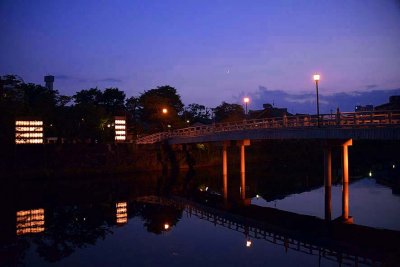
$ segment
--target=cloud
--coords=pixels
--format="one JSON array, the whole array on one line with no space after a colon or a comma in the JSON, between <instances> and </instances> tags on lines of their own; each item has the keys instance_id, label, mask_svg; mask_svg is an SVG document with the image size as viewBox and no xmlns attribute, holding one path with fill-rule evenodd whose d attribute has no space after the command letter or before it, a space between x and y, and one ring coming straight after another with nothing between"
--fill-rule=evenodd
<instances>
[{"instance_id":1,"label":"cloud","mask_svg":"<svg viewBox=\"0 0 400 267\"><path fill-rule=\"evenodd\" d=\"M103 79L97 80L97 82L104 82L117 83L121 83L122 81L121 79L113 78L107 78Z\"/></svg>"},{"instance_id":2,"label":"cloud","mask_svg":"<svg viewBox=\"0 0 400 267\"><path fill-rule=\"evenodd\" d=\"M371 85L366 85L366 89L372 89L377 87L377 85L375 84L369 84Z\"/></svg>"},{"instance_id":3,"label":"cloud","mask_svg":"<svg viewBox=\"0 0 400 267\"><path fill-rule=\"evenodd\" d=\"M276 107L288 108L288 112L293 113L305 113L312 114L316 113L316 95L313 93L307 93L291 94L281 90L270 90L263 86L259 86L258 90L248 95L251 99L250 109L261 109L263 104L267 103L272 104ZM357 91L336 93L329 95L319 95L320 113L330 113L331 110L335 111L338 106L341 111L354 111L355 105L365 105L370 104L376 106L388 102L389 97L393 95L400 95L400 88L398 89L384 90ZM242 93L235 97L234 98L239 104L245 93Z\"/></svg>"},{"instance_id":4,"label":"cloud","mask_svg":"<svg viewBox=\"0 0 400 267\"><path fill-rule=\"evenodd\" d=\"M55 79L58 80L71 80L76 81L80 83L85 83L92 82L96 83L97 82L118 83L120 83L123 81L120 79L115 78L111 78L97 79L87 79L80 77L76 77L63 74L57 74L59 75L54 75Z\"/></svg>"},{"instance_id":5,"label":"cloud","mask_svg":"<svg viewBox=\"0 0 400 267\"><path fill-rule=\"evenodd\" d=\"M70 80L74 78L72 77L67 75L61 74L57 75L54 76L56 80Z\"/></svg>"}]
</instances>

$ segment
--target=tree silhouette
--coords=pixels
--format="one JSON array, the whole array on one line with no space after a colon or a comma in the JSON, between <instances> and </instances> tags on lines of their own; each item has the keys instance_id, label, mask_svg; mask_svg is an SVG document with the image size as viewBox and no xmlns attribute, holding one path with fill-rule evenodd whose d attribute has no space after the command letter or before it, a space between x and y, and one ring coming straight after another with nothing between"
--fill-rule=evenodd
<instances>
[{"instance_id":1,"label":"tree silhouette","mask_svg":"<svg viewBox=\"0 0 400 267\"><path fill-rule=\"evenodd\" d=\"M218 106L214 109L215 117L216 121L219 122L227 122L243 120L245 117L244 110L242 106L238 104L231 104L224 102L222 102L222 104Z\"/></svg>"},{"instance_id":2,"label":"tree silhouette","mask_svg":"<svg viewBox=\"0 0 400 267\"><path fill-rule=\"evenodd\" d=\"M152 89L143 93L139 98L139 104L141 119L144 124L145 128L150 131L155 131L166 130L166 125L172 125L172 127L179 127L184 125L178 115L180 113L183 111L183 104L180 97L177 93L176 89L168 85L165 86L157 87L156 89ZM169 111L167 113L163 113L161 109L165 108Z\"/></svg>"}]
</instances>

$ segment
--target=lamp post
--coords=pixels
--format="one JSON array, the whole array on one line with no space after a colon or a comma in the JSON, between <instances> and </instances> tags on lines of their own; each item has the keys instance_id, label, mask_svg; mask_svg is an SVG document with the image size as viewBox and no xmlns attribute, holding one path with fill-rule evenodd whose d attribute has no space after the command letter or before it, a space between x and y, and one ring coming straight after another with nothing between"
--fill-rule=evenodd
<instances>
[{"instance_id":1,"label":"lamp post","mask_svg":"<svg viewBox=\"0 0 400 267\"><path fill-rule=\"evenodd\" d=\"M168 113L168 109L167 108L163 108L162 111L163 116L166 116ZM165 123L166 123L163 118L162 123L163 131L167 130L165 128Z\"/></svg>"},{"instance_id":2,"label":"lamp post","mask_svg":"<svg viewBox=\"0 0 400 267\"><path fill-rule=\"evenodd\" d=\"M316 90L317 106L317 123L318 127L320 127L320 123L319 106L319 98L318 87L318 83L320 79L320 75L315 73L313 77L316 84Z\"/></svg>"},{"instance_id":3,"label":"lamp post","mask_svg":"<svg viewBox=\"0 0 400 267\"><path fill-rule=\"evenodd\" d=\"M248 97L244 97L243 102L244 100L245 106L245 116L247 119L248 108L248 104L250 100Z\"/></svg>"}]
</instances>

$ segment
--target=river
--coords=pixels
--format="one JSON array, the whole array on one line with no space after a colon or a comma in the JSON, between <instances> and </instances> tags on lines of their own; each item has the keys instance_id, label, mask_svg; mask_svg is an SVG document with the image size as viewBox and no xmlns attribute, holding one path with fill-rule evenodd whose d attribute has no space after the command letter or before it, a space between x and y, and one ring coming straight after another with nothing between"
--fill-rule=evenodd
<instances>
[{"instance_id":1,"label":"river","mask_svg":"<svg viewBox=\"0 0 400 267\"><path fill-rule=\"evenodd\" d=\"M390 252L383 258L366 257L362 250L352 250L352 240L348 241L350 245L337 246L337 242L330 242L330 230L325 230L324 213L324 188L321 183L310 182L308 178L296 180L297 186L289 190L267 189L272 183L265 184L266 176L248 174L246 184L247 203L240 203L239 177L233 176L229 182L229 201L223 201L220 176L214 176L215 170L206 170L173 176L158 174L137 174L66 180L23 181L14 183L7 188L3 187L1 197L2 216L0 225L2 229L0 265L53 266L154 266L330 266L349 265L368 266L394 263L391 258L399 256ZM383 234L395 233L396 239L400 232L400 196L392 193L392 189L378 183L372 178L364 178L351 181L350 186L350 204L349 211L357 230L373 234L379 237L381 229L392 230ZM269 215L262 218L260 213L277 214L284 219L293 218L301 223L306 222L316 223L318 230L328 234L319 239L286 227L268 220ZM332 219L341 215L341 184L332 186ZM309 215L303 218L296 214ZM281 224L289 226L289 221ZM298 230L307 229L306 225Z\"/></svg>"}]
</instances>

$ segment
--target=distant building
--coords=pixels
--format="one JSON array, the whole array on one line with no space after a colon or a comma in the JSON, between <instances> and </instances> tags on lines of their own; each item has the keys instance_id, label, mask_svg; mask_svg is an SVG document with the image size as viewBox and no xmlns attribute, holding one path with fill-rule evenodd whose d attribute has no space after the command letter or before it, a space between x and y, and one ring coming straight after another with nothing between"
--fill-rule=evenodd
<instances>
[{"instance_id":1,"label":"distant building","mask_svg":"<svg viewBox=\"0 0 400 267\"><path fill-rule=\"evenodd\" d=\"M374 106L373 105L369 105L361 106L363 105L359 105L355 106L355 112L372 112L374 110Z\"/></svg>"},{"instance_id":2,"label":"distant building","mask_svg":"<svg viewBox=\"0 0 400 267\"><path fill-rule=\"evenodd\" d=\"M400 110L400 95L396 95L398 96L390 96L389 99L389 103L383 104L375 107L375 110L379 111L386 110Z\"/></svg>"},{"instance_id":3,"label":"distant building","mask_svg":"<svg viewBox=\"0 0 400 267\"><path fill-rule=\"evenodd\" d=\"M249 113L249 118L254 119L267 118L280 117L293 115L287 112L287 108L279 108L275 107L268 103L267 104L263 104L263 110L250 110Z\"/></svg>"},{"instance_id":4,"label":"distant building","mask_svg":"<svg viewBox=\"0 0 400 267\"><path fill-rule=\"evenodd\" d=\"M45 86L47 88L50 90L53 90L54 76L50 75L46 75L48 76L44 76Z\"/></svg>"}]
</instances>

